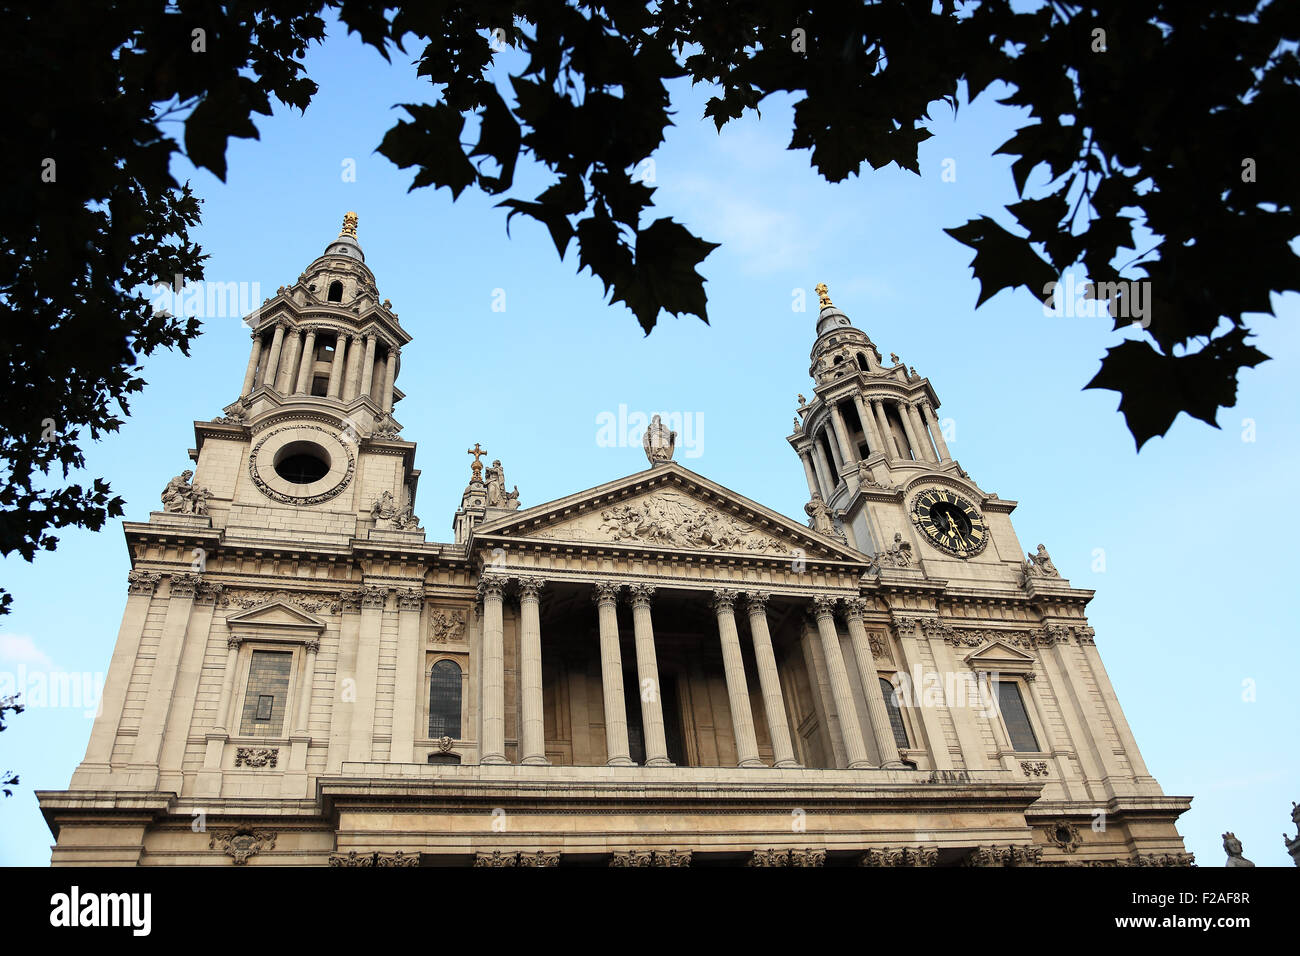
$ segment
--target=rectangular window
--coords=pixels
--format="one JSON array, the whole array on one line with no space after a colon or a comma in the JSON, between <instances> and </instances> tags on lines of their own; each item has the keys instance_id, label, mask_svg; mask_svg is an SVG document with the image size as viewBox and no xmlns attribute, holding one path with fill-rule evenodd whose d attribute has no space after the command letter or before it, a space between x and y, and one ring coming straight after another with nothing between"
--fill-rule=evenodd
<instances>
[{"instance_id":1,"label":"rectangular window","mask_svg":"<svg viewBox=\"0 0 1300 956\"><path fill-rule=\"evenodd\" d=\"M998 701L1000 710L1014 750L1020 752L1039 752L1040 748L1032 728L1021 694L1018 682L1003 680L998 682Z\"/></svg>"},{"instance_id":2,"label":"rectangular window","mask_svg":"<svg viewBox=\"0 0 1300 956\"><path fill-rule=\"evenodd\" d=\"M242 714L240 733L246 736L279 736L283 728L293 653L289 652L255 650L252 654Z\"/></svg>"},{"instance_id":3,"label":"rectangular window","mask_svg":"<svg viewBox=\"0 0 1300 956\"><path fill-rule=\"evenodd\" d=\"M323 397L327 397L329 376L314 376L310 393L314 396Z\"/></svg>"}]
</instances>

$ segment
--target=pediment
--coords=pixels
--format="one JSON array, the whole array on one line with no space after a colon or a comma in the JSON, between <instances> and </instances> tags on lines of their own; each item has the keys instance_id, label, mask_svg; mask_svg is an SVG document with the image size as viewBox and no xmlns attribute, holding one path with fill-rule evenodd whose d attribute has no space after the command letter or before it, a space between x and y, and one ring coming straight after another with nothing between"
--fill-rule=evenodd
<instances>
[{"instance_id":1,"label":"pediment","mask_svg":"<svg viewBox=\"0 0 1300 956\"><path fill-rule=\"evenodd\" d=\"M845 545L671 462L598 487L484 523L475 528L475 536L519 538L631 548L735 554L786 560L798 556L865 564L867 559Z\"/></svg>"},{"instance_id":2,"label":"pediment","mask_svg":"<svg viewBox=\"0 0 1300 956\"><path fill-rule=\"evenodd\" d=\"M281 600L277 600L243 611L227 618L227 625L232 628L246 627L269 628L278 628L296 631L322 631L326 625L324 621Z\"/></svg>"},{"instance_id":3,"label":"pediment","mask_svg":"<svg viewBox=\"0 0 1300 956\"><path fill-rule=\"evenodd\" d=\"M998 670L1020 670L1032 667L1036 661L1034 657L1000 640L994 641L974 651L965 657L966 663L976 669L993 671Z\"/></svg>"}]
</instances>

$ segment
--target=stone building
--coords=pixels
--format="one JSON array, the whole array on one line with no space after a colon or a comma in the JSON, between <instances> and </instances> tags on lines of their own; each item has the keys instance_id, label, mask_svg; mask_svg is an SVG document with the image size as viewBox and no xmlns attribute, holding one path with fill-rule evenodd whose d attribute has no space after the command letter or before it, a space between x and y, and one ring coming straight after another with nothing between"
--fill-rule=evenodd
<instances>
[{"instance_id":1,"label":"stone building","mask_svg":"<svg viewBox=\"0 0 1300 956\"><path fill-rule=\"evenodd\" d=\"M1042 546L1026 557L1009 520L1016 503L982 490L948 453L931 382L879 351L819 287L820 307L811 355L812 399L801 397L791 442L809 484L808 523L792 520L672 461L675 432L656 419L644 435L649 468L530 508L477 444L450 541L431 541L414 512L420 471L398 420L400 352L412 340L377 289L348 213L340 237L257 313L241 395L216 419L195 424L194 467L166 484L162 510L124 527L132 562L126 607L89 747L67 790L37 795L55 839L54 864L231 865L1189 865L1175 822L1191 798L1166 796L1148 772L1106 673L1084 611L1093 593L1063 579Z\"/></svg>"}]
</instances>

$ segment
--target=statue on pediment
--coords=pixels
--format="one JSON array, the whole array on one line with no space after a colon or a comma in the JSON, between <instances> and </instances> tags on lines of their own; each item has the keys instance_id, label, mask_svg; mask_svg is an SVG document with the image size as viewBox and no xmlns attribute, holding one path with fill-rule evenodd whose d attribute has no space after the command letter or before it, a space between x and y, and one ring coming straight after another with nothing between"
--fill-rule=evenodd
<instances>
[{"instance_id":1,"label":"statue on pediment","mask_svg":"<svg viewBox=\"0 0 1300 956\"><path fill-rule=\"evenodd\" d=\"M659 414L655 414L643 436L643 448L650 464L655 465L672 460L677 433L663 424Z\"/></svg>"}]
</instances>

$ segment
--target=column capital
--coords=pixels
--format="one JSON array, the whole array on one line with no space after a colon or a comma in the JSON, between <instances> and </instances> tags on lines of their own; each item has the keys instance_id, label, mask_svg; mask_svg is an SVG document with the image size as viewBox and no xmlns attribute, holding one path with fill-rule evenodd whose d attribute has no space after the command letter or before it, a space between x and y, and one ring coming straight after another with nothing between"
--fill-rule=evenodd
<instances>
[{"instance_id":1,"label":"column capital","mask_svg":"<svg viewBox=\"0 0 1300 956\"><path fill-rule=\"evenodd\" d=\"M340 590L337 595L340 611L356 610L360 607L361 599L361 593L359 588L351 588Z\"/></svg>"},{"instance_id":2,"label":"column capital","mask_svg":"<svg viewBox=\"0 0 1300 956\"><path fill-rule=\"evenodd\" d=\"M629 592L629 603L634 607L638 607L642 606L649 607L656 590L653 586L641 583L627 584Z\"/></svg>"},{"instance_id":3,"label":"column capital","mask_svg":"<svg viewBox=\"0 0 1300 956\"><path fill-rule=\"evenodd\" d=\"M869 602L864 598L858 597L844 598L845 613L848 620L861 622L865 611L870 607Z\"/></svg>"},{"instance_id":4,"label":"column capital","mask_svg":"<svg viewBox=\"0 0 1300 956\"><path fill-rule=\"evenodd\" d=\"M901 636L907 636L915 633L919 623L920 619L916 617L906 616L894 616L893 622L896 632Z\"/></svg>"},{"instance_id":5,"label":"column capital","mask_svg":"<svg viewBox=\"0 0 1300 956\"><path fill-rule=\"evenodd\" d=\"M161 580L161 573L133 570L128 573L128 594L133 595L139 594L150 596L154 594Z\"/></svg>"},{"instance_id":6,"label":"column capital","mask_svg":"<svg viewBox=\"0 0 1300 956\"><path fill-rule=\"evenodd\" d=\"M711 602L712 606L716 612L721 613L724 611L730 612L734 610L734 604L738 595L737 591L733 589L714 589Z\"/></svg>"},{"instance_id":7,"label":"column capital","mask_svg":"<svg viewBox=\"0 0 1300 956\"><path fill-rule=\"evenodd\" d=\"M833 618L838 599L833 596L822 595L814 598L812 602L814 616L819 620L823 618Z\"/></svg>"},{"instance_id":8,"label":"column capital","mask_svg":"<svg viewBox=\"0 0 1300 956\"><path fill-rule=\"evenodd\" d=\"M489 573L481 576L477 587L476 598L480 601L485 601L488 597L500 600L508 583L508 578L504 575L497 573Z\"/></svg>"},{"instance_id":9,"label":"column capital","mask_svg":"<svg viewBox=\"0 0 1300 956\"><path fill-rule=\"evenodd\" d=\"M304 647L308 654L314 655L319 652L321 644L319 639L304 641Z\"/></svg>"},{"instance_id":10,"label":"column capital","mask_svg":"<svg viewBox=\"0 0 1300 956\"><path fill-rule=\"evenodd\" d=\"M399 610L411 610L418 611L422 609L424 600L423 589L418 587L410 587L397 590L397 603Z\"/></svg>"},{"instance_id":11,"label":"column capital","mask_svg":"<svg viewBox=\"0 0 1300 956\"><path fill-rule=\"evenodd\" d=\"M521 599L527 599L534 600L538 599L540 591L546 586L546 580L540 576L522 576L518 578Z\"/></svg>"},{"instance_id":12,"label":"column capital","mask_svg":"<svg viewBox=\"0 0 1300 956\"><path fill-rule=\"evenodd\" d=\"M364 608L384 608L390 588L374 585L359 587L360 604Z\"/></svg>"},{"instance_id":13,"label":"column capital","mask_svg":"<svg viewBox=\"0 0 1300 956\"><path fill-rule=\"evenodd\" d=\"M244 639L242 636L232 635L227 637L227 646L228 650L236 650L242 643Z\"/></svg>"},{"instance_id":14,"label":"column capital","mask_svg":"<svg viewBox=\"0 0 1300 956\"><path fill-rule=\"evenodd\" d=\"M617 600L621 585L607 582L598 582L593 585L593 593L592 598L593 602L599 605L603 605L607 603L614 604Z\"/></svg>"},{"instance_id":15,"label":"column capital","mask_svg":"<svg viewBox=\"0 0 1300 956\"><path fill-rule=\"evenodd\" d=\"M171 574L170 591L170 596L194 599L201 580L199 575L194 573Z\"/></svg>"},{"instance_id":16,"label":"column capital","mask_svg":"<svg viewBox=\"0 0 1300 956\"><path fill-rule=\"evenodd\" d=\"M770 596L768 592L757 590L749 590L744 592L744 597L748 611L751 613L766 613L766 606Z\"/></svg>"}]
</instances>

